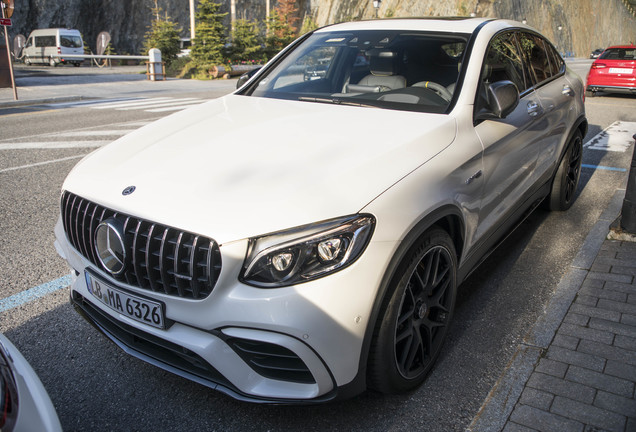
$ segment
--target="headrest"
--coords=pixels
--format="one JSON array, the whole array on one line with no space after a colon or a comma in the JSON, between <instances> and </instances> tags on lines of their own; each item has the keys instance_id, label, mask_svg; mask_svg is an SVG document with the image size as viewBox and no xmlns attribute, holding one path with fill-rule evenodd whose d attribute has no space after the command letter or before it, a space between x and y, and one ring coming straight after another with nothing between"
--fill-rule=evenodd
<instances>
[{"instance_id":1,"label":"headrest","mask_svg":"<svg viewBox=\"0 0 636 432\"><path fill-rule=\"evenodd\" d=\"M396 74L396 67L397 53L393 51L378 49L373 49L368 51L371 75L380 76L390 76Z\"/></svg>"}]
</instances>

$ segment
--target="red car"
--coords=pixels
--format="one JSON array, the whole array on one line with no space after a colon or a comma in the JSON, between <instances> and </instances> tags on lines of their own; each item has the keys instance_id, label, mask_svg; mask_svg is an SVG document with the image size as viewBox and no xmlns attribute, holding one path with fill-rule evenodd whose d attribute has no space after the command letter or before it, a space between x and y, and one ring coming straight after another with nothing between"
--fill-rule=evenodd
<instances>
[{"instance_id":1,"label":"red car","mask_svg":"<svg viewBox=\"0 0 636 432\"><path fill-rule=\"evenodd\" d=\"M598 91L623 92L636 93L636 45L613 46L608 48L593 63L588 75L586 88L593 95Z\"/></svg>"}]
</instances>

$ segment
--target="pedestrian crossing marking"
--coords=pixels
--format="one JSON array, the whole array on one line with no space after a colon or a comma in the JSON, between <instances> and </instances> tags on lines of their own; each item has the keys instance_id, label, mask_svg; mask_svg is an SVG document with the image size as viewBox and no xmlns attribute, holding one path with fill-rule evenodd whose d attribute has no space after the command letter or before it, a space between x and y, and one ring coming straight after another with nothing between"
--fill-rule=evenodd
<instances>
[{"instance_id":1,"label":"pedestrian crossing marking","mask_svg":"<svg viewBox=\"0 0 636 432\"><path fill-rule=\"evenodd\" d=\"M182 110L209 101L205 99L190 97L185 98L163 97L155 97L153 98L131 98L69 102L52 104L46 104L46 106L56 108L69 108L78 107L101 110L106 110L129 111L135 110L149 112L165 112Z\"/></svg>"}]
</instances>

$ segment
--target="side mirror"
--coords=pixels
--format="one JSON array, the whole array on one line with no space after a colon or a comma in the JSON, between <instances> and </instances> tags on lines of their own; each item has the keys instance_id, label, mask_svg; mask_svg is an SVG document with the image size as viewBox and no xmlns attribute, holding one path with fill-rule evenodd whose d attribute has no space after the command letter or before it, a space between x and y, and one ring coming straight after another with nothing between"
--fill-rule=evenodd
<instances>
[{"instance_id":1,"label":"side mirror","mask_svg":"<svg viewBox=\"0 0 636 432\"><path fill-rule=\"evenodd\" d=\"M477 120L481 120L497 118L500 119L507 117L517 106L519 102L519 91L517 87L513 82L506 80L493 83L488 86L486 90L487 94L487 106L481 109L477 116Z\"/></svg>"},{"instance_id":2,"label":"side mirror","mask_svg":"<svg viewBox=\"0 0 636 432\"><path fill-rule=\"evenodd\" d=\"M261 69L261 67L257 67L259 68L252 69L252 70L241 75L237 81L236 88L237 89L241 88L245 83Z\"/></svg>"}]
</instances>

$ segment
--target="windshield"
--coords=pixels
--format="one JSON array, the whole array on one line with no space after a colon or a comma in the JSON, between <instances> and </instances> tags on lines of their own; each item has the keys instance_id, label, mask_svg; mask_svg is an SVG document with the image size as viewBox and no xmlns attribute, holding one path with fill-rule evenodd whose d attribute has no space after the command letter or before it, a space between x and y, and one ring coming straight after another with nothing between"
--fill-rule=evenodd
<instances>
[{"instance_id":1,"label":"windshield","mask_svg":"<svg viewBox=\"0 0 636 432\"><path fill-rule=\"evenodd\" d=\"M304 102L323 103L442 113L446 111L454 95L468 36L453 34L437 34L407 31L366 30L364 31L315 33L286 56L270 71L246 90L244 94L261 97L298 100Z\"/></svg>"}]
</instances>

